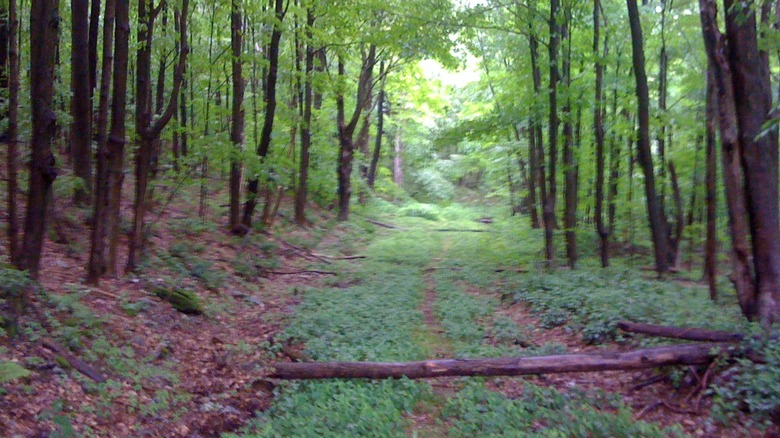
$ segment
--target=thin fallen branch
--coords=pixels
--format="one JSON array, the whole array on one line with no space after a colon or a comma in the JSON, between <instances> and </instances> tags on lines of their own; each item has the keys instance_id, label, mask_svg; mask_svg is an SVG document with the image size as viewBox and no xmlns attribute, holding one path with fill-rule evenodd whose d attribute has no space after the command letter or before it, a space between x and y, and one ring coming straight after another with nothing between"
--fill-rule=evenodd
<instances>
[{"instance_id":1,"label":"thin fallen branch","mask_svg":"<svg viewBox=\"0 0 780 438\"><path fill-rule=\"evenodd\" d=\"M436 229L432 231L439 232L452 232L473 233L490 233L494 232L492 230L472 229Z\"/></svg>"},{"instance_id":2,"label":"thin fallen branch","mask_svg":"<svg viewBox=\"0 0 780 438\"><path fill-rule=\"evenodd\" d=\"M667 338L688 340L692 341L715 342L738 342L744 339L744 335L737 333L710 330L698 328L690 328L666 326L637 323L625 321L621 321L616 325L622 330L627 332Z\"/></svg>"},{"instance_id":3,"label":"thin fallen branch","mask_svg":"<svg viewBox=\"0 0 780 438\"><path fill-rule=\"evenodd\" d=\"M374 220L366 218L365 219L367 222L380 227L391 229L399 230L403 230L404 229L394 225L384 223Z\"/></svg>"},{"instance_id":4,"label":"thin fallen branch","mask_svg":"<svg viewBox=\"0 0 780 438\"><path fill-rule=\"evenodd\" d=\"M322 254L312 252L311 254L316 257L319 257L332 260L351 260L366 259L369 257L360 255L348 256L333 256Z\"/></svg>"},{"instance_id":5,"label":"thin fallen branch","mask_svg":"<svg viewBox=\"0 0 780 438\"><path fill-rule=\"evenodd\" d=\"M511 376L619 370L633 370L675 365L699 365L708 364L715 356L716 351L732 351L732 346L722 343L707 343L670 346L624 352L611 352L587 354L575 354L533 357L515 357L480 359L449 359L399 363L357 362L274 363L271 377L290 380L339 378L346 379L374 379L403 378L416 379L459 376Z\"/></svg>"},{"instance_id":6,"label":"thin fallen branch","mask_svg":"<svg viewBox=\"0 0 780 438\"><path fill-rule=\"evenodd\" d=\"M338 274L334 272L317 270L303 270L299 271L294 271L290 272L282 271L265 271L266 273L276 275L298 275L307 274L324 275L337 276Z\"/></svg>"},{"instance_id":7,"label":"thin fallen branch","mask_svg":"<svg viewBox=\"0 0 780 438\"><path fill-rule=\"evenodd\" d=\"M107 380L100 371L73 355L64 348L49 338L43 338L40 344L45 348L55 353L63 359L74 369L98 383L103 383Z\"/></svg>"},{"instance_id":8,"label":"thin fallen branch","mask_svg":"<svg viewBox=\"0 0 780 438\"><path fill-rule=\"evenodd\" d=\"M267 231L264 231L261 233L283 245L288 247L303 255L304 258L314 259L323 263L328 264L332 263L323 256L318 255L307 249L297 245L291 243L274 235Z\"/></svg>"}]
</instances>

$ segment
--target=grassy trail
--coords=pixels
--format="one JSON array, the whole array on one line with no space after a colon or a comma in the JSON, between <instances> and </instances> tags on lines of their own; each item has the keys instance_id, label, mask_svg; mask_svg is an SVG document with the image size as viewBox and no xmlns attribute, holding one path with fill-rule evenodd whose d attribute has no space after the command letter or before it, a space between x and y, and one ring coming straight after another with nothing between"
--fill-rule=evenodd
<instances>
[{"instance_id":1,"label":"grassy trail","mask_svg":"<svg viewBox=\"0 0 780 438\"><path fill-rule=\"evenodd\" d=\"M315 360L370 361L408 361L436 357L477 357L563 353L564 345L543 345L532 348L518 347L537 327L520 327L499 311L503 299L529 300L541 320L555 327L570 322L582 327L609 330L608 322L585 313L589 306L603 305L600 299L612 301L603 309L610 313L615 297L600 297L582 286L586 281L601 282L605 277L563 278L538 274L522 277L512 269L519 267L532 271L541 239L514 218L499 218L488 233L440 233L433 229L471 229L489 226L474 224L479 212L458 206L442 210L439 222L417 218L381 218L402 226L403 230L378 230L367 224L363 231L376 234L364 253L369 258L359 263L344 263L338 266L342 271L329 287L305 291L304 301L297 309L284 336L306 345L306 353ZM496 379L441 379L432 382L392 381L320 381L287 383L282 387L273 407L262 414L246 432L255 436L323 437L334 436L398 437L413 436L677 436L682 434L634 420L631 412L613 396L576 389L563 391L524 383L521 396L510 399L488 388L495 386ZM570 283L584 288L586 296L579 289L570 291L560 285ZM554 304L560 302L580 310L581 314ZM561 290L551 291L545 282L554 282Z\"/></svg>"}]
</instances>

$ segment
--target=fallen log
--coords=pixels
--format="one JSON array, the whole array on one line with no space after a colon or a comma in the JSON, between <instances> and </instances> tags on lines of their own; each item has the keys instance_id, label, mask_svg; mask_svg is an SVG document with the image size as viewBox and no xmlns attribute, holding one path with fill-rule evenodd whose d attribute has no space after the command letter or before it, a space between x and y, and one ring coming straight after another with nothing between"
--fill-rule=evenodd
<instances>
[{"instance_id":1,"label":"fallen log","mask_svg":"<svg viewBox=\"0 0 780 438\"><path fill-rule=\"evenodd\" d=\"M738 342L744 339L744 335L737 333L696 328L689 328L646 324L622 321L617 323L617 327L626 332L641 334L652 336L693 341L714 342Z\"/></svg>"},{"instance_id":2,"label":"fallen log","mask_svg":"<svg viewBox=\"0 0 780 438\"><path fill-rule=\"evenodd\" d=\"M103 383L106 381L106 377L97 369L71 354L63 347L52 340L47 338L41 340L41 345L45 348L51 351L63 359L69 366L98 383Z\"/></svg>"},{"instance_id":3,"label":"fallen log","mask_svg":"<svg viewBox=\"0 0 780 438\"><path fill-rule=\"evenodd\" d=\"M345 379L377 379L398 378L421 379L426 378L476 376L512 376L622 370L634 370L676 365L701 365L709 363L719 352L731 352L734 347L724 343L708 343L704 344L677 345L623 352L612 352L531 357L513 357L482 359L449 359L399 363L369 362L323 362L301 363L275 363L270 377L289 380L338 378Z\"/></svg>"}]
</instances>

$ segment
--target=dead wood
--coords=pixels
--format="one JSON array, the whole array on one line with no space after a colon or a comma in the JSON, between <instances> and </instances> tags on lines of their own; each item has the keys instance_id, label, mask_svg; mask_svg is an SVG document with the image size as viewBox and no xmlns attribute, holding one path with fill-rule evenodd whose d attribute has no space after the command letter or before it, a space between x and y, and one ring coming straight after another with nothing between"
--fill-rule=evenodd
<instances>
[{"instance_id":1,"label":"dead wood","mask_svg":"<svg viewBox=\"0 0 780 438\"><path fill-rule=\"evenodd\" d=\"M348 256L333 256L322 254L312 252L311 254L316 257L319 257L332 260L343 260L347 261L351 260L366 259L369 257L360 255Z\"/></svg>"},{"instance_id":2,"label":"dead wood","mask_svg":"<svg viewBox=\"0 0 780 438\"><path fill-rule=\"evenodd\" d=\"M398 230L402 230L404 229L394 225L384 223L374 220L366 218L365 220L369 223L385 228Z\"/></svg>"},{"instance_id":3,"label":"dead wood","mask_svg":"<svg viewBox=\"0 0 780 438\"><path fill-rule=\"evenodd\" d=\"M494 232L492 230L472 229L436 229L432 231L439 232L452 232L473 233L490 233Z\"/></svg>"},{"instance_id":4,"label":"dead wood","mask_svg":"<svg viewBox=\"0 0 780 438\"><path fill-rule=\"evenodd\" d=\"M274 363L271 377L290 380L339 378L346 379L372 379L403 378L416 379L459 376L511 376L619 370L634 370L676 365L699 365L708 364L715 356L714 351L730 351L733 347L724 343L704 343L661 347L624 352L613 352L532 357L513 357L482 359L449 359L399 363L361 362Z\"/></svg>"},{"instance_id":5,"label":"dead wood","mask_svg":"<svg viewBox=\"0 0 780 438\"><path fill-rule=\"evenodd\" d=\"M334 272L317 270L303 270L299 271L294 271L290 272L280 271L264 271L268 274L279 275L302 275L306 274L323 275L337 276L338 274Z\"/></svg>"},{"instance_id":6,"label":"dead wood","mask_svg":"<svg viewBox=\"0 0 780 438\"><path fill-rule=\"evenodd\" d=\"M41 345L45 348L55 353L63 359L74 369L98 383L104 383L107 379L99 370L83 361L69 352L63 347L52 340L53 339L45 338L41 341Z\"/></svg>"},{"instance_id":7,"label":"dead wood","mask_svg":"<svg viewBox=\"0 0 780 438\"><path fill-rule=\"evenodd\" d=\"M744 339L744 335L737 333L710 330L698 328L692 328L665 326L637 323L622 321L616 325L622 330L627 332L659 337L688 340L692 341L715 342L737 342Z\"/></svg>"}]
</instances>

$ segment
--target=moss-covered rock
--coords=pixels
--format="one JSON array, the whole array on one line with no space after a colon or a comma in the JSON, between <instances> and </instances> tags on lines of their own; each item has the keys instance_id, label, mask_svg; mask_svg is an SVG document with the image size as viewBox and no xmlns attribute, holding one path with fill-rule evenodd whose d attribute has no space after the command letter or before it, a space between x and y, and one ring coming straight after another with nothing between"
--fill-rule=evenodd
<instances>
[{"instance_id":1,"label":"moss-covered rock","mask_svg":"<svg viewBox=\"0 0 780 438\"><path fill-rule=\"evenodd\" d=\"M163 286L159 286L154 289L153 293L161 299L170 303L176 310L189 315L199 315L203 313L203 307L198 297L193 291L184 289L170 288Z\"/></svg>"}]
</instances>

